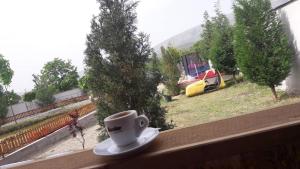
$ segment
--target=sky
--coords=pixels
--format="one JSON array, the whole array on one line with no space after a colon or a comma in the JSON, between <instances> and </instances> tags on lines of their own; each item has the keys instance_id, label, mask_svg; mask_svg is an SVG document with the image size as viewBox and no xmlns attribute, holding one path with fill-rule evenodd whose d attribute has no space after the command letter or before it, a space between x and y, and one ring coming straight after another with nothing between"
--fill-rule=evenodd
<instances>
[{"instance_id":1,"label":"sky","mask_svg":"<svg viewBox=\"0 0 300 169\"><path fill-rule=\"evenodd\" d=\"M95 0L5 0L0 0L0 52L5 58L9 60L11 68L15 71L10 88L19 93L32 90L34 86L32 74L38 74L45 63L52 60L57 57L67 60L71 60L72 64L76 66L79 72L84 71L84 62L83 64L86 36L90 31L90 22L93 15L100 13L98 9L99 5ZM207 10L211 16L214 14L214 5L217 0L140 0L137 10L138 22L137 21L138 30L146 33L150 35L150 41L153 46L173 36L202 23L204 10ZM220 6L223 12L227 14L232 12L232 0L220 0Z\"/></svg>"}]
</instances>

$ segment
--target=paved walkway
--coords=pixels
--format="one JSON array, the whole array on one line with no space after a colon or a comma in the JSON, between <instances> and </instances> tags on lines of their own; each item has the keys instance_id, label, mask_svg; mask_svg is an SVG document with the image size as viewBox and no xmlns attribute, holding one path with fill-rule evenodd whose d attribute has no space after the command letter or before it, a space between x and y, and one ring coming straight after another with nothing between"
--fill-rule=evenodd
<instances>
[{"instance_id":1,"label":"paved walkway","mask_svg":"<svg viewBox=\"0 0 300 169\"><path fill-rule=\"evenodd\" d=\"M79 139L81 140L80 134L78 133L76 138L70 137L66 138L66 139L56 143L52 146L48 148L42 153L37 154L32 157L28 158L31 159L39 159L57 155L65 153L73 152L77 151L82 150L82 145ZM91 127L84 130L85 138L86 142L85 143L85 149L90 149L92 148L98 143L97 138L99 131L96 130L100 127L97 125L95 125Z\"/></svg>"}]
</instances>

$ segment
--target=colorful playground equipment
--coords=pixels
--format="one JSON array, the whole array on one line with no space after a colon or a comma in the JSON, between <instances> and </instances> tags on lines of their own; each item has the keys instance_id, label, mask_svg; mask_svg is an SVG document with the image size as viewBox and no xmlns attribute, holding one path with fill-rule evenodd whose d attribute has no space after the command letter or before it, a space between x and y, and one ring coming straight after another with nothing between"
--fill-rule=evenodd
<instances>
[{"instance_id":1,"label":"colorful playground equipment","mask_svg":"<svg viewBox=\"0 0 300 169\"><path fill-rule=\"evenodd\" d=\"M204 76L203 79L197 81L191 84L186 87L186 96L191 97L189 96L194 96L198 94L205 93L205 92L217 90L225 87L225 83L222 77L219 72L214 70L215 69L211 69L206 71ZM212 76L214 77L211 77Z\"/></svg>"},{"instance_id":2,"label":"colorful playground equipment","mask_svg":"<svg viewBox=\"0 0 300 169\"><path fill-rule=\"evenodd\" d=\"M181 72L181 77L178 82L179 86L186 91L186 96L192 96L209 91L220 89L225 87L225 83L221 75L218 71L211 68L210 67L209 62L204 59L200 57L195 53L194 53L186 55L182 57L180 68Z\"/></svg>"}]
</instances>

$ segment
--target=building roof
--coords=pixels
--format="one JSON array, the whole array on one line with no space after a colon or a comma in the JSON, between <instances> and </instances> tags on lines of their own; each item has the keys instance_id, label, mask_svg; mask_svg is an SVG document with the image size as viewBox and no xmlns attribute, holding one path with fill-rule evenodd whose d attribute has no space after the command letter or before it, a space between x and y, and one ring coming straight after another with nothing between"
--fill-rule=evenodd
<instances>
[{"instance_id":1,"label":"building roof","mask_svg":"<svg viewBox=\"0 0 300 169\"><path fill-rule=\"evenodd\" d=\"M272 0L271 2L272 4L272 8L276 10L281 8L285 6L294 1L297 1L295 0Z\"/></svg>"}]
</instances>

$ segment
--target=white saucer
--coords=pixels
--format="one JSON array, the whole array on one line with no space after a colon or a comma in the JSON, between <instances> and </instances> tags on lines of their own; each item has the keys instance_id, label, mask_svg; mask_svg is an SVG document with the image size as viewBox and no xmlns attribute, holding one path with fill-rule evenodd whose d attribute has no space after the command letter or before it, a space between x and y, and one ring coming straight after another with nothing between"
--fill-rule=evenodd
<instances>
[{"instance_id":1,"label":"white saucer","mask_svg":"<svg viewBox=\"0 0 300 169\"><path fill-rule=\"evenodd\" d=\"M142 150L148 146L159 134L159 129L157 128L151 128L149 127L145 129L138 138L136 142L127 146L123 147L119 147L109 138L105 140L100 143L96 144L96 146L93 150L94 154L102 156L113 157L115 157L129 154L137 151Z\"/></svg>"}]
</instances>

